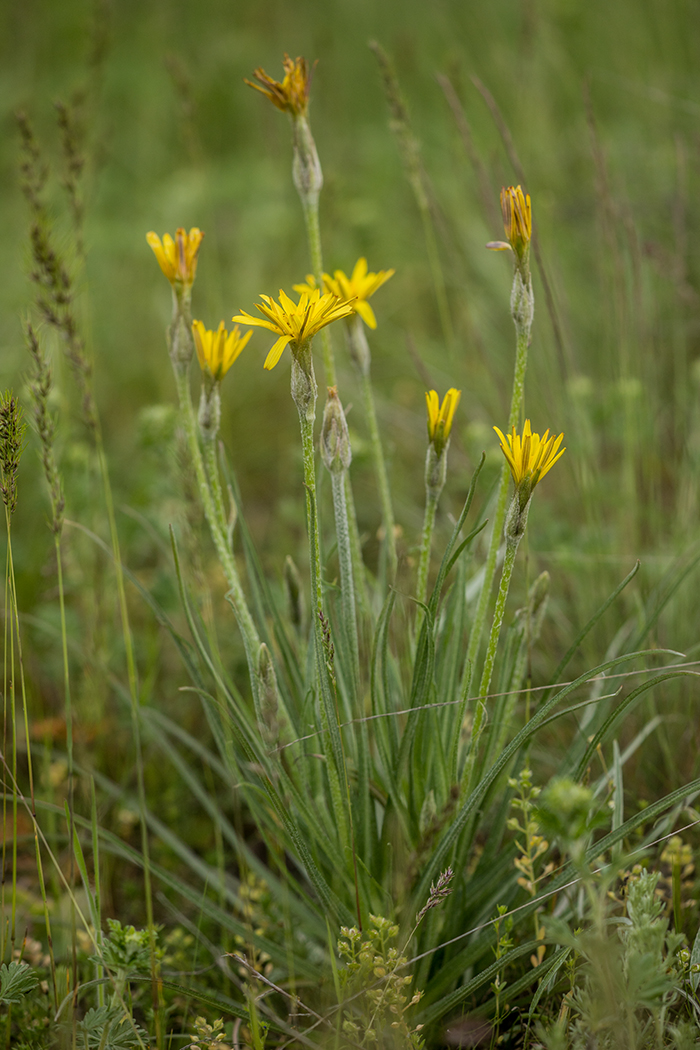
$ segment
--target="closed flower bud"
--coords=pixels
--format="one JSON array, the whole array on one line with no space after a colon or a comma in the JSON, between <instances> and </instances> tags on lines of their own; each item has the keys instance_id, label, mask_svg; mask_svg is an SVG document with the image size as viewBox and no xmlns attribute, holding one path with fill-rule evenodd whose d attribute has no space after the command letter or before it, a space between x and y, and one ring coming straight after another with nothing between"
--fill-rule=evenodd
<instances>
[{"instance_id":1,"label":"closed flower bud","mask_svg":"<svg viewBox=\"0 0 700 1050\"><path fill-rule=\"evenodd\" d=\"M320 443L322 457L325 465L330 472L336 474L342 473L349 468L351 460L351 450L347 425L343 409L335 386L328 389L328 395L324 411Z\"/></svg>"}]
</instances>

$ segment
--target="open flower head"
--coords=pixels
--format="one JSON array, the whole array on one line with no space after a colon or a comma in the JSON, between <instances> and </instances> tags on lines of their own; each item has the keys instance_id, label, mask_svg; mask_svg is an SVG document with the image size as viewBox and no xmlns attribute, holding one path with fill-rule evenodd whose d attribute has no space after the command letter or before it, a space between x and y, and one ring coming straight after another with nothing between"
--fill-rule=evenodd
<instances>
[{"instance_id":1,"label":"open flower head","mask_svg":"<svg viewBox=\"0 0 700 1050\"><path fill-rule=\"evenodd\" d=\"M371 329L376 329L377 323L374 313L367 300L387 281L394 275L395 270L368 272L367 259L363 257L358 260L350 278L342 270L336 270L333 276L323 273L324 290L332 293L342 299L355 299L354 310ZM297 292L311 291L317 287L314 276L310 274L306 276L306 283L293 286Z\"/></svg>"},{"instance_id":2,"label":"open flower head","mask_svg":"<svg viewBox=\"0 0 700 1050\"><path fill-rule=\"evenodd\" d=\"M529 194L524 194L520 185L516 187L503 187L501 191L501 204L505 233L508 241L490 242L487 247L494 250L512 250L520 261L524 258L529 248L532 232L531 202Z\"/></svg>"},{"instance_id":3,"label":"open flower head","mask_svg":"<svg viewBox=\"0 0 700 1050\"><path fill-rule=\"evenodd\" d=\"M195 320L192 325L195 347L201 370L209 374L215 381L221 381L244 348L252 335L250 331L241 337L240 329L237 324L230 333L227 332L223 320L216 331L208 330L201 321Z\"/></svg>"},{"instance_id":4,"label":"open flower head","mask_svg":"<svg viewBox=\"0 0 700 1050\"><path fill-rule=\"evenodd\" d=\"M300 56L294 61L285 53L283 64L285 75L281 83L271 77L260 67L255 69L253 75L258 84L246 79L245 83L264 94L271 100L276 107L297 117L304 117L307 113L312 71L306 60Z\"/></svg>"},{"instance_id":5,"label":"open flower head","mask_svg":"<svg viewBox=\"0 0 700 1050\"><path fill-rule=\"evenodd\" d=\"M448 443L455 412L461 397L461 391L450 387L441 404L437 393L434 389L426 393L428 439L439 458Z\"/></svg>"},{"instance_id":6,"label":"open flower head","mask_svg":"<svg viewBox=\"0 0 700 1050\"><path fill-rule=\"evenodd\" d=\"M204 235L202 231L195 227L188 234L184 228L178 228L174 238L168 233L164 234L162 239L153 231L147 233L147 241L154 253L163 272L173 286L190 288L195 279L199 249Z\"/></svg>"},{"instance_id":7,"label":"open flower head","mask_svg":"<svg viewBox=\"0 0 700 1050\"><path fill-rule=\"evenodd\" d=\"M499 437L502 450L510 468L517 490L527 481L528 495L563 454L566 448L560 448L564 433L555 438L547 429L542 437L531 432L530 420L525 420L522 438L518 435L514 426L511 435L504 435L498 427L493 427Z\"/></svg>"},{"instance_id":8,"label":"open flower head","mask_svg":"<svg viewBox=\"0 0 700 1050\"><path fill-rule=\"evenodd\" d=\"M265 369L271 370L278 362L285 347L291 343L293 349L308 342L322 328L334 321L352 315L355 302L340 299L331 293L320 294L318 288L308 292L302 292L298 305L281 289L278 302L265 295L260 296L263 302L255 305L263 316L258 318L243 311L231 319L235 322L267 328L280 336L269 352L264 364Z\"/></svg>"}]
</instances>

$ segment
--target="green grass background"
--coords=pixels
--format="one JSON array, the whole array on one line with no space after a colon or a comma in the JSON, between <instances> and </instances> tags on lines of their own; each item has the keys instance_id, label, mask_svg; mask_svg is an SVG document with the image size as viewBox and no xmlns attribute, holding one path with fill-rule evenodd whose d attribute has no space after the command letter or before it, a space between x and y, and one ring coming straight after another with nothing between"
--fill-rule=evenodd
<instances>
[{"instance_id":1,"label":"green grass background","mask_svg":"<svg viewBox=\"0 0 700 1050\"><path fill-rule=\"evenodd\" d=\"M291 147L288 120L242 82L258 64L279 77L284 51L316 61L310 115L325 175L321 219L326 268L350 270L361 253L373 269L396 267L396 275L373 300L380 326L372 337L373 369L403 545L406 586L422 516L426 377L442 395L449 385L462 389L436 540L443 541L482 449L488 450L482 505L501 465L492 426L507 418L514 340L508 305L512 267L506 255L485 252L484 242L502 236L497 202L500 186L518 181L492 117L472 78L479 78L499 105L524 169L554 307L551 314L535 267L536 316L526 387L526 411L536 430L564 430L568 453L537 492L512 608L522 599L524 582L546 568L552 575L552 600L539 659L556 662L579 628L640 556L643 569L619 608L590 635L581 662L599 662L619 630L631 630L676 557L692 558L700 507L698 188L700 117L697 65L700 28L691 2L620 0L597 6L566 0L470 2L219 2L9 0L0 7L0 209L4 264L0 290L0 380L25 396L22 321L31 306L28 218L17 175L18 141L13 113L21 106L30 114L51 168L50 200L60 244L71 250L53 101L85 88L87 266L79 273L79 311L89 342L117 503L140 514L119 513L125 559L157 593L173 597L167 554L159 546L178 510L177 470L164 438L175 393L163 335L170 308L169 292L144 235L196 224L206 231L194 295L194 315L213 327L256 299L301 280L309 267L301 211L290 177ZM298 429L286 360L270 375L261 366L270 343L259 330L223 385L223 434L238 475L249 520L271 576L279 580L286 553L305 561ZM392 57L422 150L456 338L450 351L442 336L421 221L393 136L371 39L377 39ZM26 613L56 622L56 600L41 474L32 441L23 461L15 531L21 605ZM109 570L94 553L91 562L68 529L70 611L74 638L108 667L117 659ZM90 453L68 371L56 347L59 452L67 486L67 514L106 535L104 517L91 501ZM698 752L696 700L687 686L669 693L666 728L658 733L639 781L649 796L693 776ZM372 562L379 516L359 393L339 332L334 333L342 398L350 410L358 516ZM689 653L698 641L697 577L688 577L658 621L655 641ZM176 662L146 617L136 636L145 687L169 700L179 682ZM60 710L58 650L31 624L33 646L28 657L38 711ZM436 76L449 75L461 99L482 171L474 170ZM89 672L81 685L84 716L102 717L112 703L108 675Z\"/></svg>"}]
</instances>

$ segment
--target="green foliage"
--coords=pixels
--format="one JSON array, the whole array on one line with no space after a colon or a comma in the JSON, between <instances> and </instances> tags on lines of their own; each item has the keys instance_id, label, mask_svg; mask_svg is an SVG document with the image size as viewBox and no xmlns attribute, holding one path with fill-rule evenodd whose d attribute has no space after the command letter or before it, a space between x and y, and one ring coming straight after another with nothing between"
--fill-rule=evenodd
<instances>
[{"instance_id":1,"label":"green foliage","mask_svg":"<svg viewBox=\"0 0 700 1050\"><path fill-rule=\"evenodd\" d=\"M399 926L380 916L370 915L370 928L365 938L356 927L341 929L341 938L338 942L338 951L346 966L339 971L343 996L340 1016L342 1030L349 1040L349 1045L392 1047L411 1047L419 1050L424 1045L420 1033L421 1025L412 1026L406 1015L408 1010L419 1003L423 992L415 992L410 999L406 993L413 977L402 972L408 963L408 958L393 943L399 935Z\"/></svg>"},{"instance_id":2,"label":"green foliage","mask_svg":"<svg viewBox=\"0 0 700 1050\"><path fill-rule=\"evenodd\" d=\"M76 1031L78 1045L86 1050L128 1050L135 1047L143 1047L148 1045L148 1035L144 1030L134 1023L132 1019L117 1008L105 1007L89 1009L83 1019L77 1022Z\"/></svg>"},{"instance_id":3,"label":"green foliage","mask_svg":"<svg viewBox=\"0 0 700 1050\"><path fill-rule=\"evenodd\" d=\"M562 3L402 5L327 5L322 25L311 2L164 4L134 15L129 6L97 3L90 28L79 4L38 2L38 18L5 18L6 76L29 111L18 116L29 243L13 175L0 197L7 235L1 318L27 314L24 259L31 259L33 394L56 548L49 547L40 485L20 483L5 612L8 681L27 668L31 717L7 753L8 841L2 957L10 958L21 926L42 916L51 956L51 1004L14 961L2 968L8 1037L98 1047L166 1044L187 1038L222 1048L233 1017L236 1045L442 1046L445 1023L473 1010L497 1040L519 1042L529 1019L540 1018L549 1046L696 1046L698 1026L683 1005L698 991L700 939L683 948L697 894L687 853L669 848L674 930L646 874L631 883L623 917L610 912L594 868L613 869L629 850L655 864L656 843L696 811L696 745L673 728L696 721L694 669L700 608L697 591L700 421L694 343L699 289L690 232L697 226L693 38L687 12L620 4L574 10ZM359 363L356 330L346 354L339 332L305 353L304 477L282 370L263 376L260 332L222 391L222 431L199 434L186 362L180 355L175 408L165 346L169 290L144 241L145 230L197 225L206 231L193 303L180 301L167 336L189 346L189 305L210 324L308 271L351 267L358 255L396 270ZM497 190L512 180L532 193L536 233L531 262L536 307L524 405L534 427L566 430L567 458L536 492L527 540L511 561L485 659L481 639L494 598L483 562L498 563L498 452L490 427L505 424L516 321L520 365L512 389L521 397L530 334L508 310L509 256L486 255L482 243L501 234ZM289 123L241 82L261 62L274 72L284 51L318 57L309 115L326 181L319 220L308 192L296 200L286 161L316 160L309 127ZM315 476L313 402L332 350L344 404L355 403L346 451L333 478ZM464 389L423 532L420 586L415 582L425 450L424 388ZM11 433L1 481L13 510L20 439ZM166 954L157 945L156 917L188 931ZM36 801L40 836L26 849L23 800ZM11 352L17 335L4 319L5 370L23 371ZM96 950L80 954L82 918L91 926ZM340 969L329 931L342 928ZM64 97L46 117L57 83ZM121 918L102 921L106 900Z\"/></svg>"},{"instance_id":4,"label":"green foliage","mask_svg":"<svg viewBox=\"0 0 700 1050\"><path fill-rule=\"evenodd\" d=\"M565 924L550 920L547 924L548 937L571 945L581 962L574 987L566 996L565 1007L559 1022L541 1036L548 1050L585 1050L593 1033L600 1050L649 1050L653 1048L700 1045L697 1029L684 1014L686 1010L685 990L688 985L688 952L682 950L685 940L684 935L669 932L664 903L655 892L660 874L644 869L628 881L624 918L600 923L572 936Z\"/></svg>"},{"instance_id":5,"label":"green foliage","mask_svg":"<svg viewBox=\"0 0 700 1050\"><path fill-rule=\"evenodd\" d=\"M20 1003L22 999L35 989L39 981L38 977L34 969L23 962L12 961L9 965L4 963L0 967L0 1003L7 1005Z\"/></svg>"}]
</instances>

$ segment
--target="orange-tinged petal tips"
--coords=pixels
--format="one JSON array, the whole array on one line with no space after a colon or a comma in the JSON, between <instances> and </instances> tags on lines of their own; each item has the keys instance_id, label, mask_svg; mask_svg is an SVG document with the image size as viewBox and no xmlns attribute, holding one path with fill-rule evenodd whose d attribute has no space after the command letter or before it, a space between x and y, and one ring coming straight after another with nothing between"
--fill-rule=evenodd
<instances>
[{"instance_id":1,"label":"orange-tinged petal tips","mask_svg":"<svg viewBox=\"0 0 700 1050\"><path fill-rule=\"evenodd\" d=\"M178 228L174 239L170 234L164 234L162 239L152 231L146 234L147 242L154 252L164 274L176 289L190 289L193 283L196 273L198 253L204 234L197 228L192 228L188 234L184 228Z\"/></svg>"},{"instance_id":2,"label":"orange-tinged petal tips","mask_svg":"<svg viewBox=\"0 0 700 1050\"><path fill-rule=\"evenodd\" d=\"M501 204L505 233L509 244L520 261L529 249L532 231L531 205L530 196L523 193L522 187L504 187L501 192Z\"/></svg>"},{"instance_id":3,"label":"orange-tinged petal tips","mask_svg":"<svg viewBox=\"0 0 700 1050\"><path fill-rule=\"evenodd\" d=\"M305 117L307 110L313 69L304 58L300 57L293 61L286 53L282 64L285 74L281 82L271 77L260 67L254 69L253 76L258 83L246 79L245 83L264 94L279 109L290 113L296 117Z\"/></svg>"}]
</instances>

